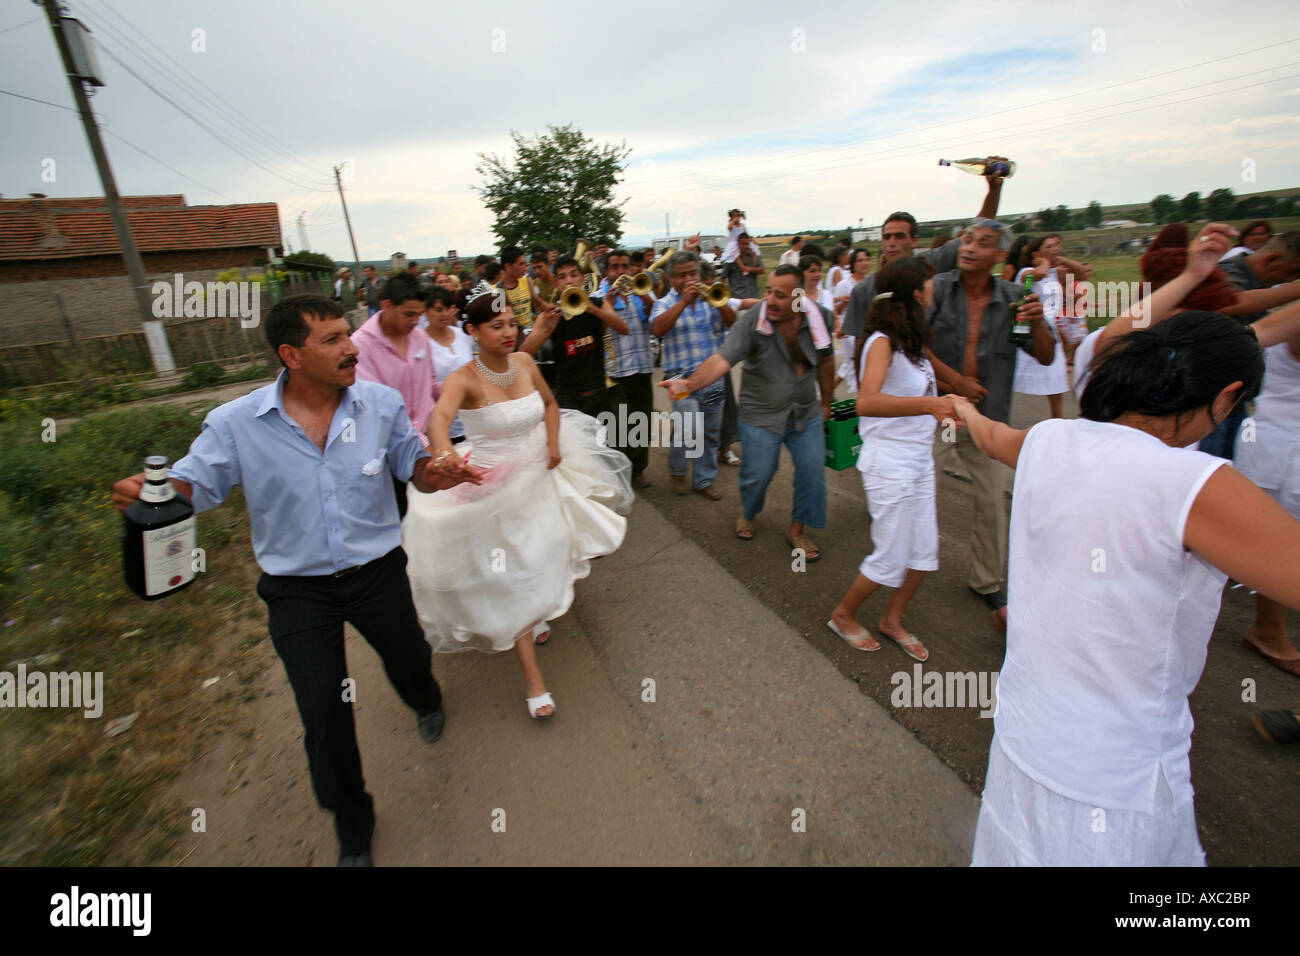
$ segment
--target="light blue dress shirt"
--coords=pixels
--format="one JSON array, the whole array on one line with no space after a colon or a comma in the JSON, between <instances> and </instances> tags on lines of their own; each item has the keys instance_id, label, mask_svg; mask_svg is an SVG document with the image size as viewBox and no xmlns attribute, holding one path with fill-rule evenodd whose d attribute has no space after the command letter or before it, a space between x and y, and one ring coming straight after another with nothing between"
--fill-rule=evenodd
<instances>
[{"instance_id":1,"label":"light blue dress shirt","mask_svg":"<svg viewBox=\"0 0 1300 956\"><path fill-rule=\"evenodd\" d=\"M171 468L171 476L190 483L196 512L218 506L236 486L242 486L249 511L253 551L262 570L271 575L326 575L378 559L401 544L402 533L391 476L408 481L419 458L429 456L411 425L400 393L390 387L360 379L342 392L322 453L284 408L283 393L288 373L283 371L276 382L210 411L187 455Z\"/></svg>"}]
</instances>

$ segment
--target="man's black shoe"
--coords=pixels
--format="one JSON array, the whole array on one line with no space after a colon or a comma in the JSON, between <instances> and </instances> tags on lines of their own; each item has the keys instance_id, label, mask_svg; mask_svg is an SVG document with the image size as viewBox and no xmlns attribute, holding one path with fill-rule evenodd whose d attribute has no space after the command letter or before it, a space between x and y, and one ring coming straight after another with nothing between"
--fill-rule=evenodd
<instances>
[{"instance_id":1,"label":"man's black shoe","mask_svg":"<svg viewBox=\"0 0 1300 956\"><path fill-rule=\"evenodd\" d=\"M371 852L367 850L361 853L353 855L347 855L340 853L338 864L339 867L373 867Z\"/></svg>"},{"instance_id":2,"label":"man's black shoe","mask_svg":"<svg viewBox=\"0 0 1300 956\"><path fill-rule=\"evenodd\" d=\"M444 728L445 716L442 706L437 709L416 714L418 719L417 725L420 735L425 742L431 744L435 743L439 740Z\"/></svg>"},{"instance_id":3,"label":"man's black shoe","mask_svg":"<svg viewBox=\"0 0 1300 956\"><path fill-rule=\"evenodd\" d=\"M1000 589L986 594L978 592L973 589L968 587L971 593L983 600L990 610L995 612L1006 606L1007 602L1004 594Z\"/></svg>"}]
</instances>

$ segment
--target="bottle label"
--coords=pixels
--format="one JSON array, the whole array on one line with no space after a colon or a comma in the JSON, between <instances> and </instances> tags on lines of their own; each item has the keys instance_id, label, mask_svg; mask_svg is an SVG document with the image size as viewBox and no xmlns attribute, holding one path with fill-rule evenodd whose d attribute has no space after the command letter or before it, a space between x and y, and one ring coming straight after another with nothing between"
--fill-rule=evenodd
<instances>
[{"instance_id":1,"label":"bottle label","mask_svg":"<svg viewBox=\"0 0 1300 956\"><path fill-rule=\"evenodd\" d=\"M147 596L163 594L182 586L194 578L192 553L196 545L196 519L192 516L179 522L160 529L142 531L145 592Z\"/></svg>"}]
</instances>

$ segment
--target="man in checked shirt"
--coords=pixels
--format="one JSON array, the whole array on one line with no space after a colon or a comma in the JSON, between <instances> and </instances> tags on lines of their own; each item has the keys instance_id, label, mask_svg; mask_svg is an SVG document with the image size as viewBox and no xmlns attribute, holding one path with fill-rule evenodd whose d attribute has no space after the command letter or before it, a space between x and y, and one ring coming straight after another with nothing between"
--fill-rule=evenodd
<instances>
[{"instance_id":1,"label":"man in checked shirt","mask_svg":"<svg viewBox=\"0 0 1300 956\"><path fill-rule=\"evenodd\" d=\"M680 252L671 257L668 267L671 290L656 302L652 313L651 332L662 340L664 379L687 377L711 355L720 349L726 331L736 320L736 313L727 305L717 310L701 298L699 259L694 252ZM724 382L720 380L698 392L673 401L673 411L703 420L703 452L695 459L692 481L687 485L685 428L675 428L669 455L670 479L675 492L684 495L692 488L711 500L720 500L722 495L714 486L717 470L725 396Z\"/></svg>"}]
</instances>

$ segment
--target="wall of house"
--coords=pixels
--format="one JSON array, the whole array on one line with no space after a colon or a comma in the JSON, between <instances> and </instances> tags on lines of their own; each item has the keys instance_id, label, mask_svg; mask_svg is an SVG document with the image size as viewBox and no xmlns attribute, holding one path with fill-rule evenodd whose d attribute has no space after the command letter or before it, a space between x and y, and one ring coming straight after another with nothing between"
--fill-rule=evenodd
<instances>
[{"instance_id":1,"label":"wall of house","mask_svg":"<svg viewBox=\"0 0 1300 956\"><path fill-rule=\"evenodd\" d=\"M76 336L87 337L137 331L142 327L135 300L119 256L65 261L60 272L52 267L60 263L0 263L0 299L0 347L68 340L54 296L59 293ZM185 281L214 281L219 273L237 265L245 276L262 271L251 263L266 256L265 249L234 249L144 256L148 281L172 281L175 273L183 273ZM117 273L104 274L110 265L116 265ZM19 265L26 267L25 273L13 268ZM18 274L25 276L21 281L14 281Z\"/></svg>"}]
</instances>

